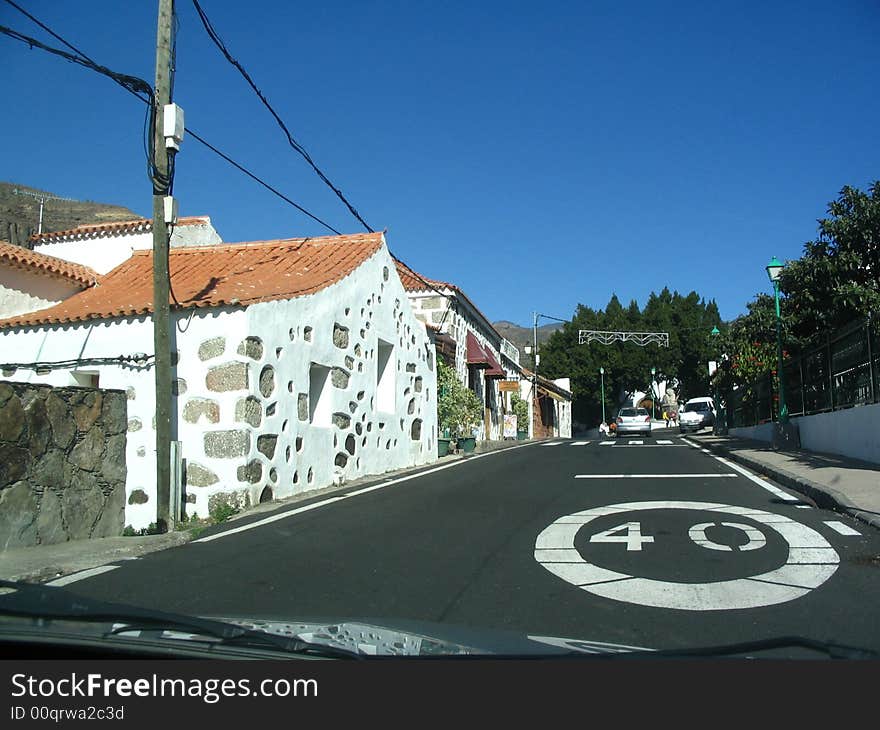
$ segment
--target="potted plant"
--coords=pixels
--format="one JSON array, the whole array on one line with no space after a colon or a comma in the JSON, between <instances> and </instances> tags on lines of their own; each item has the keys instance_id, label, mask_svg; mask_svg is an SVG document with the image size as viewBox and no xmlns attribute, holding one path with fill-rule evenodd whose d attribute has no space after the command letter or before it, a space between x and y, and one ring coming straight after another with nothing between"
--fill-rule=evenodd
<instances>
[{"instance_id":1,"label":"potted plant","mask_svg":"<svg viewBox=\"0 0 880 730\"><path fill-rule=\"evenodd\" d=\"M526 440L528 437L528 414L529 410L527 401L523 400L517 393L513 393L511 400L513 411L517 419L517 440Z\"/></svg>"},{"instance_id":2,"label":"potted plant","mask_svg":"<svg viewBox=\"0 0 880 730\"><path fill-rule=\"evenodd\" d=\"M475 449L474 429L478 427L482 413L482 406L477 396L460 382L453 367L438 360L438 418L440 433L438 439L438 455L445 455L452 447L452 441L467 454Z\"/></svg>"},{"instance_id":3,"label":"potted plant","mask_svg":"<svg viewBox=\"0 0 880 730\"><path fill-rule=\"evenodd\" d=\"M462 386L462 391L460 395L460 406L457 431L457 443L466 454L475 451L476 441L474 431L479 427L483 413L483 407L477 395L472 391Z\"/></svg>"}]
</instances>

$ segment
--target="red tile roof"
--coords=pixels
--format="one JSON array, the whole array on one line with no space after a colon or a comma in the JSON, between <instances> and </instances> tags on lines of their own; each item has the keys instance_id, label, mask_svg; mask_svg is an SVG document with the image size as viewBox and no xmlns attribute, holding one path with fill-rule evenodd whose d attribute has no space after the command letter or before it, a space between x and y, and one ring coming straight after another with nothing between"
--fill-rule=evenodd
<instances>
[{"instance_id":1,"label":"red tile roof","mask_svg":"<svg viewBox=\"0 0 880 730\"><path fill-rule=\"evenodd\" d=\"M445 282L433 280L424 277L416 272L401 261L395 259L398 274L403 286L406 291L431 291L444 288L455 289L454 285Z\"/></svg>"},{"instance_id":2,"label":"red tile roof","mask_svg":"<svg viewBox=\"0 0 880 730\"><path fill-rule=\"evenodd\" d=\"M226 305L245 305L312 294L344 278L379 250L384 242L383 233L375 233L205 246L171 248L169 259L174 308L199 308ZM129 259L103 277L100 285L80 293L53 307L0 321L0 328L83 321L96 319L147 314L153 312L152 250L135 251Z\"/></svg>"},{"instance_id":3,"label":"red tile roof","mask_svg":"<svg viewBox=\"0 0 880 730\"><path fill-rule=\"evenodd\" d=\"M99 224L84 224L72 229L34 234L29 239L36 245L69 240L78 240L90 238L97 238L136 233L144 233L152 231L152 219L138 219L127 221L111 222ZM175 227L210 224L210 217L204 216L179 218Z\"/></svg>"},{"instance_id":4,"label":"red tile roof","mask_svg":"<svg viewBox=\"0 0 880 730\"><path fill-rule=\"evenodd\" d=\"M99 275L89 267L37 252L0 240L0 263L8 264L22 270L49 275L79 284L84 288L94 284L99 280Z\"/></svg>"}]
</instances>

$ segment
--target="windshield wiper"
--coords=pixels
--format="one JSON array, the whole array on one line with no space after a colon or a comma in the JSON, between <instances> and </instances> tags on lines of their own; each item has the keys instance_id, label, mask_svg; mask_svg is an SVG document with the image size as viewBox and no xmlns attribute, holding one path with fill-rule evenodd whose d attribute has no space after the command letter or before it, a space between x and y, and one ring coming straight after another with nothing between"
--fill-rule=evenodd
<instances>
[{"instance_id":1,"label":"windshield wiper","mask_svg":"<svg viewBox=\"0 0 880 730\"><path fill-rule=\"evenodd\" d=\"M687 647L679 649L668 649L624 652L602 656L602 658L621 659L709 658L734 657L779 649L801 648L811 650L833 659L880 659L880 652L872 649L856 647L799 636L781 636L771 638L730 644L699 647Z\"/></svg>"},{"instance_id":2,"label":"windshield wiper","mask_svg":"<svg viewBox=\"0 0 880 730\"><path fill-rule=\"evenodd\" d=\"M226 622L82 598L61 588L0 580L0 588L12 588L12 592L0 596L0 615L97 623L108 622L120 625L103 634L107 637L139 631L161 631L187 633L210 638L215 644L251 648L268 648L296 655L310 655L331 658L363 658L356 652L309 642L297 637L284 637Z\"/></svg>"}]
</instances>

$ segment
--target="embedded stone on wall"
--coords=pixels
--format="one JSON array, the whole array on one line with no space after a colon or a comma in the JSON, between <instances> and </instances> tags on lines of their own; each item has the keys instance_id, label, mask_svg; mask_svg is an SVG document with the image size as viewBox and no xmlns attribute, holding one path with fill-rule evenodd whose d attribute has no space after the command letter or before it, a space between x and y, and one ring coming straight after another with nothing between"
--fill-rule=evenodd
<instances>
[{"instance_id":1,"label":"embedded stone on wall","mask_svg":"<svg viewBox=\"0 0 880 730\"><path fill-rule=\"evenodd\" d=\"M210 368L206 376L206 388L212 392L224 392L247 389L249 384L248 375L248 367L246 363L235 361Z\"/></svg>"},{"instance_id":2,"label":"embedded stone on wall","mask_svg":"<svg viewBox=\"0 0 880 730\"><path fill-rule=\"evenodd\" d=\"M236 405L235 412L235 421L247 423L255 428L260 426L262 421L262 409L261 402L255 396L249 396L239 400Z\"/></svg>"},{"instance_id":3,"label":"embedded stone on wall","mask_svg":"<svg viewBox=\"0 0 880 730\"><path fill-rule=\"evenodd\" d=\"M275 373L274 369L271 365L267 365L261 370L259 381L259 388L262 395L267 398L272 395L275 389Z\"/></svg>"},{"instance_id":4,"label":"embedded stone on wall","mask_svg":"<svg viewBox=\"0 0 880 730\"><path fill-rule=\"evenodd\" d=\"M271 461L274 457L278 439L278 434L265 434L257 437L257 450L265 456Z\"/></svg>"},{"instance_id":5,"label":"embedded stone on wall","mask_svg":"<svg viewBox=\"0 0 880 730\"><path fill-rule=\"evenodd\" d=\"M237 468L237 477L238 481L254 484L258 483L262 478L263 468L261 463L257 460L252 460L246 465Z\"/></svg>"},{"instance_id":6,"label":"embedded stone on wall","mask_svg":"<svg viewBox=\"0 0 880 730\"><path fill-rule=\"evenodd\" d=\"M347 327L343 326L338 323L334 323L333 338L333 342L335 346L341 349L346 349L349 345L349 330Z\"/></svg>"},{"instance_id":7,"label":"embedded stone on wall","mask_svg":"<svg viewBox=\"0 0 880 730\"><path fill-rule=\"evenodd\" d=\"M244 339L239 345L237 349L237 354L245 356L258 361L263 357L264 349L263 342L259 337L249 336Z\"/></svg>"},{"instance_id":8,"label":"embedded stone on wall","mask_svg":"<svg viewBox=\"0 0 880 730\"><path fill-rule=\"evenodd\" d=\"M219 477L211 470L195 462L188 462L186 470L186 486L203 487L211 486L219 481Z\"/></svg>"},{"instance_id":9,"label":"embedded stone on wall","mask_svg":"<svg viewBox=\"0 0 880 730\"><path fill-rule=\"evenodd\" d=\"M245 430L229 430L227 431L218 431L205 433L204 440L205 455L210 458L234 458L246 456L250 449L250 433Z\"/></svg>"},{"instance_id":10,"label":"embedded stone on wall","mask_svg":"<svg viewBox=\"0 0 880 730\"><path fill-rule=\"evenodd\" d=\"M337 367L333 367L331 370L331 381L334 387L344 389L348 387L350 376L348 372L341 368Z\"/></svg>"},{"instance_id":11,"label":"embedded stone on wall","mask_svg":"<svg viewBox=\"0 0 880 730\"><path fill-rule=\"evenodd\" d=\"M220 419L220 407L218 402L214 400L203 398L190 398L184 407L183 412L183 420L188 423L196 424L202 421L212 424L218 423Z\"/></svg>"},{"instance_id":12,"label":"embedded stone on wall","mask_svg":"<svg viewBox=\"0 0 880 730\"><path fill-rule=\"evenodd\" d=\"M215 337L202 342L198 351L199 360L205 361L222 355L225 350L226 341L225 337Z\"/></svg>"}]
</instances>

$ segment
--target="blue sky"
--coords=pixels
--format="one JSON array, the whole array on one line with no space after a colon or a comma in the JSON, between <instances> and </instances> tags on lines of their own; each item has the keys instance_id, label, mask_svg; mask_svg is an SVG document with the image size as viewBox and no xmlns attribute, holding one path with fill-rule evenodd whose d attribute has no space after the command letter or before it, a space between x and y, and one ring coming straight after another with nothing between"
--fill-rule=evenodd
<instances>
[{"instance_id":1,"label":"blue sky","mask_svg":"<svg viewBox=\"0 0 880 730\"><path fill-rule=\"evenodd\" d=\"M723 318L735 317L756 292L770 290L763 267L772 255L795 259L842 186L866 187L880 175L878 67L880 63L880 4L872 0L731 3L577 2L299 2L200 0L216 29L314 159L375 229L387 229L390 250L423 274L459 284L489 317L530 325L533 311L564 318L580 303L602 308L612 294L644 304L650 291L668 287L717 300ZM1 179L49 190L54 194L123 205L146 217L152 210L142 146L144 107L110 80L0 36L3 160ZM190 0L177 0L180 23L175 101L185 109L187 126L344 233L360 230L357 221L292 150L256 96L207 39ZM175 190L182 215L209 215L225 241L238 241L321 234L326 231L187 138L178 157ZM15 0L101 64L152 82L157 2ZM57 46L53 39L1 0L0 23Z\"/></svg>"}]
</instances>

